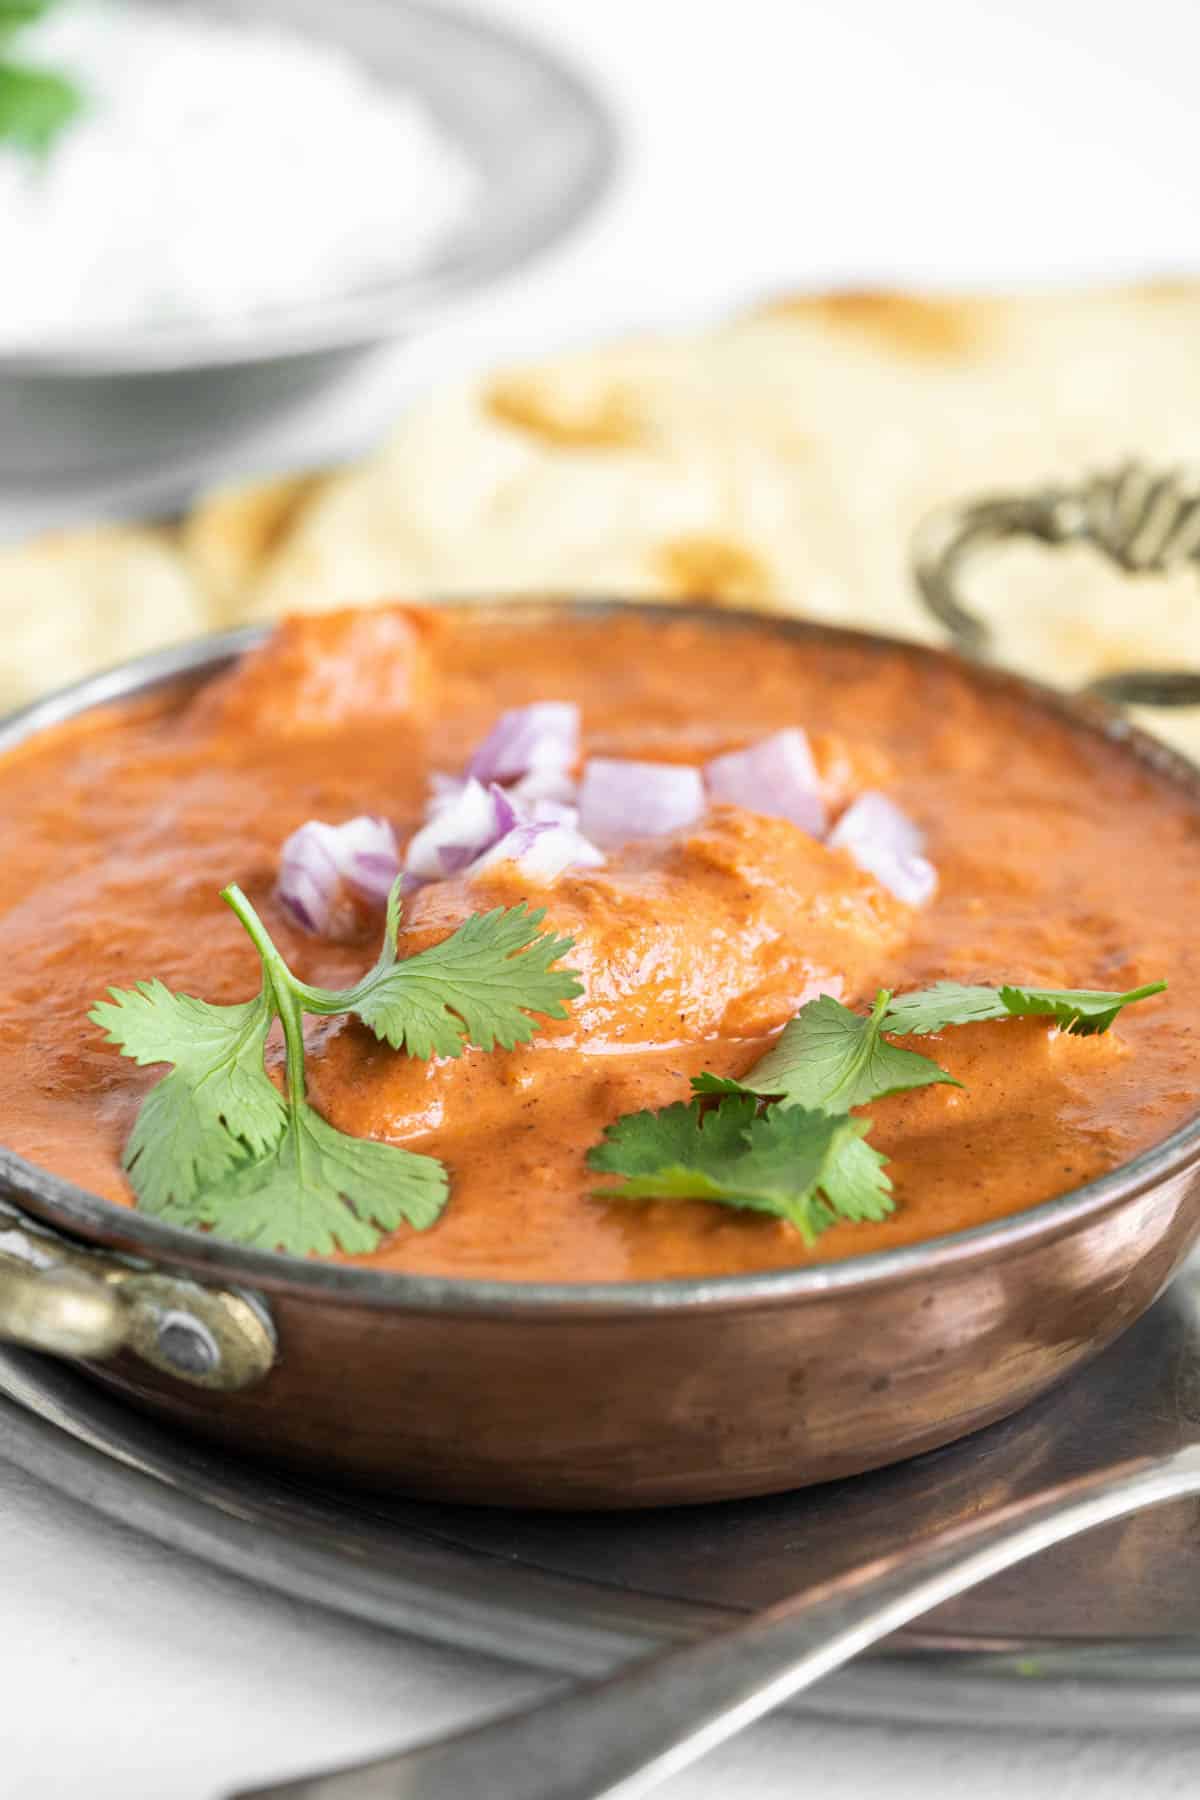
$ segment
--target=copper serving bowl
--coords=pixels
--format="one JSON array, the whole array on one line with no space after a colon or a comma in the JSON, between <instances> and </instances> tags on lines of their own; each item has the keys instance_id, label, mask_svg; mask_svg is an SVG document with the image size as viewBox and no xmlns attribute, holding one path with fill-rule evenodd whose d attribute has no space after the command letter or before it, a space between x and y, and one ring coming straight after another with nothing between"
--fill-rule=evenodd
<instances>
[{"instance_id":1,"label":"copper serving bowl","mask_svg":"<svg viewBox=\"0 0 1200 1800\"><path fill-rule=\"evenodd\" d=\"M246 1249L117 1207L0 1149L0 1335L85 1360L96 1379L143 1407L228 1446L415 1495L505 1505L568 1508L666 1505L756 1495L853 1474L942 1445L1015 1410L1104 1346L1151 1305L1200 1233L1200 1115L1148 1151L1074 1192L978 1228L830 1265L718 1279L559 1285L406 1276ZM143 659L33 705L0 727L0 753L49 726L120 698L215 674L263 634L242 632ZM1065 717L1079 733L1105 733L1191 797L1200 827L1200 771L1093 700L1070 699L1022 678L972 666L969 679ZM773 616L695 610L714 630L768 632L815 641L862 641L862 636ZM916 664L948 653L877 638L887 655ZM528 602L561 623L572 602Z\"/></svg>"}]
</instances>

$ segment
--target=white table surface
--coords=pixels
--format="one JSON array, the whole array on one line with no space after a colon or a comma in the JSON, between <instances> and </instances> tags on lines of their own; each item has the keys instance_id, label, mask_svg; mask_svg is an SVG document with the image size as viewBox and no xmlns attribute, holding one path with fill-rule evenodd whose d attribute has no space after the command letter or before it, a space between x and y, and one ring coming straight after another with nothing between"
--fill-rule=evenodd
<instances>
[{"instance_id":1,"label":"white table surface","mask_svg":"<svg viewBox=\"0 0 1200 1800\"><path fill-rule=\"evenodd\" d=\"M490 0L491 8L558 36L608 84L626 115L629 160L605 212L567 247L416 346L382 354L287 423L232 445L222 467L231 472L320 457L378 431L406 395L447 370L633 322L698 316L787 284L893 278L933 282L1107 275L1200 266L1200 117L1194 105L1200 10L1187 0L803 0ZM379 1752L535 1693L541 1678L369 1629L249 1586L102 1520L0 1463L0 1800L212 1800L231 1785ZM676 1800L821 1794L823 1800L942 1800L970 1789L972 1800L1119 1800L1194 1795L1200 1782L1200 1736L1017 1735L787 1719L769 1722L662 1790ZM95 503L101 485L88 494L0 491L0 523Z\"/></svg>"}]
</instances>

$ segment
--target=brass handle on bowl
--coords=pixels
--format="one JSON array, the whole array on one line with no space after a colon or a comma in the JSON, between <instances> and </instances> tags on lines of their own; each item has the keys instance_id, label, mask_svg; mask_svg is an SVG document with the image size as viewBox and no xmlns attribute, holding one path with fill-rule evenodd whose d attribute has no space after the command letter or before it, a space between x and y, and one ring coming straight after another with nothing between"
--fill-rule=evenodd
<instances>
[{"instance_id":1,"label":"brass handle on bowl","mask_svg":"<svg viewBox=\"0 0 1200 1800\"><path fill-rule=\"evenodd\" d=\"M267 1309L258 1297L242 1291L207 1288L185 1277L162 1274L112 1254L72 1243L0 1200L0 1339L73 1358L104 1359L124 1349L153 1367L192 1385L220 1391L239 1390L262 1380L274 1364L277 1344Z\"/></svg>"},{"instance_id":2,"label":"brass handle on bowl","mask_svg":"<svg viewBox=\"0 0 1200 1800\"><path fill-rule=\"evenodd\" d=\"M1051 547L1077 543L1089 544L1130 575L1167 573L1188 563L1200 565L1200 489L1190 487L1177 472L1154 473L1134 461L1070 487L1051 486L1023 495L993 496L939 510L920 524L913 540L913 577L924 604L966 653L984 658L991 649L992 629L964 603L959 585L963 566L979 550L1013 538L1028 537ZM1133 669L1108 674L1089 683L1084 691L1116 703L1178 707L1200 705L1200 671Z\"/></svg>"},{"instance_id":3,"label":"brass handle on bowl","mask_svg":"<svg viewBox=\"0 0 1200 1800\"><path fill-rule=\"evenodd\" d=\"M118 1291L96 1280L69 1272L43 1272L0 1264L0 1336L29 1346L78 1357L107 1357L122 1348L128 1333L128 1310Z\"/></svg>"}]
</instances>

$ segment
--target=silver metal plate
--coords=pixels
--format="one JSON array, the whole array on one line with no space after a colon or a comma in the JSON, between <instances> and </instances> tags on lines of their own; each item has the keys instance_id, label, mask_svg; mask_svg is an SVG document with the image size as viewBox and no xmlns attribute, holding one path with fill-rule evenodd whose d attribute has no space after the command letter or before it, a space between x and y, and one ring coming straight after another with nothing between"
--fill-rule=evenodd
<instances>
[{"instance_id":1,"label":"silver metal plate","mask_svg":"<svg viewBox=\"0 0 1200 1800\"><path fill-rule=\"evenodd\" d=\"M430 1506L236 1462L130 1412L71 1369L23 1352L0 1352L0 1454L110 1516L255 1581L418 1636L563 1673L595 1673L638 1651L775 1600L912 1537L1105 1462L1200 1437L1200 1277L1185 1275L1145 1318L1094 1364L1018 1417L962 1443L872 1476L757 1502L639 1514L566 1516ZM949 1606L806 1697L806 1706L839 1715L1115 1728L1200 1725L1200 1509L1186 1503L1145 1514L1056 1550Z\"/></svg>"}]
</instances>

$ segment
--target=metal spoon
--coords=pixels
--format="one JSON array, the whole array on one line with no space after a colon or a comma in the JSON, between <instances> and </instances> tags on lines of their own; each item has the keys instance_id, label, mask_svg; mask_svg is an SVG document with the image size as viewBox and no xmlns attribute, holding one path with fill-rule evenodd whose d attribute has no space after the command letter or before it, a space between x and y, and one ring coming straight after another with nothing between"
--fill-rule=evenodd
<instances>
[{"instance_id":1,"label":"metal spoon","mask_svg":"<svg viewBox=\"0 0 1200 1800\"><path fill-rule=\"evenodd\" d=\"M972 1522L928 1535L895 1554L880 1557L817 1590L811 1589L699 1642L639 1660L612 1677L577 1687L473 1729L353 1768L241 1792L232 1800L483 1800L628 1800L648 1792L774 1708L924 1612L1048 1547L1140 1510L1200 1492L1200 1440L1168 1453L1119 1463L983 1514Z\"/></svg>"}]
</instances>

